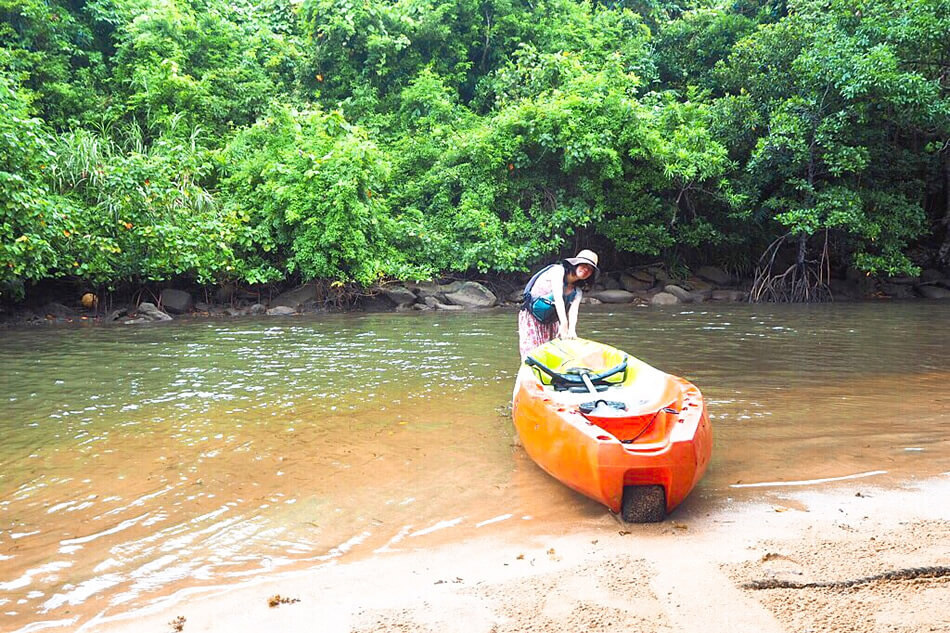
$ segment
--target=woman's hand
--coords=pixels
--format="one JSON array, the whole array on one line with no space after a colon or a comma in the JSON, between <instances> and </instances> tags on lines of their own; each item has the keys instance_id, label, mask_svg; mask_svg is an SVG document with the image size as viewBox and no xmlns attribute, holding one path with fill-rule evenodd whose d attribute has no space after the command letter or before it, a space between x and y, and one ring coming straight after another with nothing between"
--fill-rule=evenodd
<instances>
[{"instance_id":1,"label":"woman's hand","mask_svg":"<svg viewBox=\"0 0 950 633\"><path fill-rule=\"evenodd\" d=\"M573 335L570 327L562 321L559 325L557 338L567 339L576 338L576 335Z\"/></svg>"}]
</instances>

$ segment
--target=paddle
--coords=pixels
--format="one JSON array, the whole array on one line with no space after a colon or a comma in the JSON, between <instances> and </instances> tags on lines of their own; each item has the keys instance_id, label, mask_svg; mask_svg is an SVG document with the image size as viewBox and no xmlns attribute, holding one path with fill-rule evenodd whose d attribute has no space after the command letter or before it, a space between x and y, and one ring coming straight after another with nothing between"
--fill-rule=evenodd
<instances>
[{"instance_id":1,"label":"paddle","mask_svg":"<svg viewBox=\"0 0 950 633\"><path fill-rule=\"evenodd\" d=\"M583 373L585 374L581 374L581 378L586 386L588 390L592 395L597 396L598 393L587 373Z\"/></svg>"}]
</instances>

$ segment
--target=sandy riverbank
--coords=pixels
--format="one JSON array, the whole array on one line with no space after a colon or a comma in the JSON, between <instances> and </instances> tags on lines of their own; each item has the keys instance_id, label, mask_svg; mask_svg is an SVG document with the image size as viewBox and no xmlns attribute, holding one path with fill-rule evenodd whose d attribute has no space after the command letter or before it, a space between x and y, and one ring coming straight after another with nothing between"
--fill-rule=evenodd
<instances>
[{"instance_id":1,"label":"sandy riverbank","mask_svg":"<svg viewBox=\"0 0 950 633\"><path fill-rule=\"evenodd\" d=\"M173 631L172 620L184 617L183 631L378 632L382 631L483 632L547 631L728 632L950 632L950 472L936 479L884 490L859 481L834 487L818 486L764 502L740 503L713 513L679 512L662 524L627 526L606 514L559 533L544 533L544 526L532 521L517 522L487 538L429 549L397 551L346 564L330 564L291 574L260 578L252 584L191 593L185 591L148 611L89 622L81 631ZM837 583L826 587L750 589L746 583L771 580L786 584ZM931 576L866 579L889 572L936 566ZM270 607L267 600L276 594L294 601Z\"/></svg>"}]
</instances>

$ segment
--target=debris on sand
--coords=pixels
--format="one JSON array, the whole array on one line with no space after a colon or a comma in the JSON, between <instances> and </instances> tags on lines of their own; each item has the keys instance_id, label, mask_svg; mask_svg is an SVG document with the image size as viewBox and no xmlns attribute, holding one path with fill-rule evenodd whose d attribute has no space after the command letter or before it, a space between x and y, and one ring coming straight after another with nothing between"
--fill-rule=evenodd
<instances>
[{"instance_id":1,"label":"debris on sand","mask_svg":"<svg viewBox=\"0 0 950 633\"><path fill-rule=\"evenodd\" d=\"M278 594L275 594L268 599L268 605L272 608L276 607L281 604L290 604L300 602L300 600L296 598L283 597Z\"/></svg>"}]
</instances>

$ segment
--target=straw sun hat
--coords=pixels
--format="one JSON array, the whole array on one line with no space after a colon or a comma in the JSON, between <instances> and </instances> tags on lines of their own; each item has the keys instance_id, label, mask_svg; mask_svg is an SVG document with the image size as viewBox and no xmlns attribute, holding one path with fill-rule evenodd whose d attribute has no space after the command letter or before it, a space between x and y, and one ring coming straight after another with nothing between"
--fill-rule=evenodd
<instances>
[{"instance_id":1,"label":"straw sun hat","mask_svg":"<svg viewBox=\"0 0 950 633\"><path fill-rule=\"evenodd\" d=\"M577 253L575 257L565 259L574 266L581 264L586 264L590 265L594 268L595 272L599 271L598 264L598 257L596 253L588 249L584 249Z\"/></svg>"}]
</instances>

